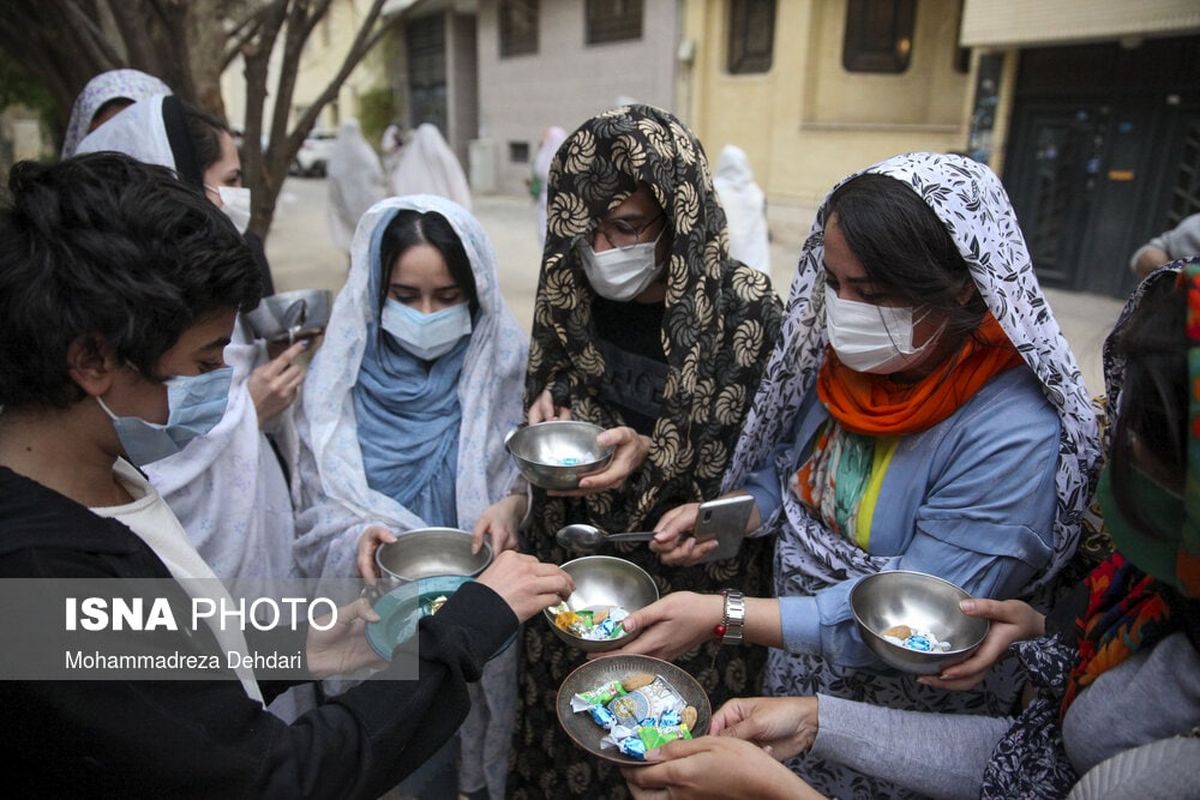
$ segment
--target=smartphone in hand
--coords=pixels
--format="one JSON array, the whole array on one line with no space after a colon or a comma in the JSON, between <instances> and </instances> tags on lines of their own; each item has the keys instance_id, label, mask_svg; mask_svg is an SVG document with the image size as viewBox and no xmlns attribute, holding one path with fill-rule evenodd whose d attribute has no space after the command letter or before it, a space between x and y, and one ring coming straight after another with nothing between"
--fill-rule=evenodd
<instances>
[{"instance_id":1,"label":"smartphone in hand","mask_svg":"<svg viewBox=\"0 0 1200 800\"><path fill-rule=\"evenodd\" d=\"M700 504L693 538L700 542L716 539L719 543L717 549L706 559L705 563L731 558L737 555L754 507L754 498L748 495L737 495L704 502Z\"/></svg>"}]
</instances>

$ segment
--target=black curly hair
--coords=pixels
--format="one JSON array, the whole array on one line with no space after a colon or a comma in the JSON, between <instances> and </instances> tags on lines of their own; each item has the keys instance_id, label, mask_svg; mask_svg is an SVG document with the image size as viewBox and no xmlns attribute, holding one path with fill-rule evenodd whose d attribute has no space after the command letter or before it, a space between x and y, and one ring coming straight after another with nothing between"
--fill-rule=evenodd
<instances>
[{"instance_id":1,"label":"black curly hair","mask_svg":"<svg viewBox=\"0 0 1200 800\"><path fill-rule=\"evenodd\" d=\"M157 363L191 325L225 309L249 309L258 301L259 283L256 265L248 248L218 209L163 167L147 165L113 152L79 156L51 166L25 161L12 168L8 197L0 209L0 359L0 407L66 407L84 397L68 373L67 348L79 338L96 353L104 346L147 376L157 376Z\"/></svg>"}]
</instances>

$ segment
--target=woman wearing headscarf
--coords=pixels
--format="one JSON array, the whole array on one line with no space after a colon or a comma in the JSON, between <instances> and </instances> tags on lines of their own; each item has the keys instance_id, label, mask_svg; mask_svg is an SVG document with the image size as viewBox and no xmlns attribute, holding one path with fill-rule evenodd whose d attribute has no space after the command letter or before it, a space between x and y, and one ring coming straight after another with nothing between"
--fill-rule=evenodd
<instances>
[{"instance_id":1,"label":"woman wearing headscarf","mask_svg":"<svg viewBox=\"0 0 1200 800\"><path fill-rule=\"evenodd\" d=\"M613 109L586 122L563 143L550 169L547 238L537 294L526 393L531 421L566 415L608 428L603 436L619 446L612 469L586 478L572 498L536 491L527 547L541 559L561 563L572 556L555 542L555 532L567 523L586 522L616 533L652 523L665 508L715 494L778 329L780 309L766 276L728 257L724 216L714 195L705 155L695 136L674 116L655 107L636 105ZM618 772L582 752L563 736L555 718L553 692L582 656L540 625L525 629L524 704L516 742L516 768L510 777L519 797L579 795L609 797L621 790ZM685 589L716 590L735 577L765 590L769 584L769 549L765 542L749 543L738 557L686 569L666 569L642 546L618 546L619 554L653 573L661 592ZM713 645L682 662L714 698L754 692L763 654Z\"/></svg>"},{"instance_id":2,"label":"woman wearing headscarf","mask_svg":"<svg viewBox=\"0 0 1200 800\"><path fill-rule=\"evenodd\" d=\"M776 536L775 598L745 598L745 639L772 647L764 686L768 695L829 694L902 709L1005 712L1016 692L1012 670L993 673L979 692L951 694L887 670L863 643L849 608L849 595L859 578L882 570L907 569L938 575L982 597L1013 597L1044 587L1075 552L1081 516L1098 454L1096 421L1073 356L1041 293L1014 212L998 179L987 167L957 156L919 153L891 158L841 182L822 205L801 256L783 329L724 481L724 488L755 497L751 527ZM681 594L630 616L640 635L626 649L669 657L709 639L730 612L730 597ZM659 541L652 544L668 563L689 563L708 547L680 537L694 527L695 505L673 510L659 523ZM809 760L796 767L820 791L839 796L865 785L872 796L889 796L899 790L823 761Z\"/></svg>"},{"instance_id":3,"label":"woman wearing headscarf","mask_svg":"<svg viewBox=\"0 0 1200 800\"><path fill-rule=\"evenodd\" d=\"M231 341L224 351L225 362L232 368L229 403L218 425L179 451L158 459L144 470L183 524L193 544L218 576L226 581L295 576L293 553L294 525L288 480L262 427L281 417L294 400L304 375L303 367L293 362L304 349L301 342L268 362L264 348L255 341L239 315ZM172 94L143 100L85 138L78 152L120 151L142 162L171 168L184 184L204 194L230 218L240 234L249 218L249 191L240 187L240 166L231 136L214 120L186 106Z\"/></svg>"},{"instance_id":4,"label":"woman wearing headscarf","mask_svg":"<svg viewBox=\"0 0 1200 800\"><path fill-rule=\"evenodd\" d=\"M504 435L522 420L521 389L528 343L500 294L494 255L484 229L465 209L444 198L425 195L384 200L371 208L358 225L347 282L335 302L322 347L311 364L297 420L301 446L296 553L303 574L315 578L374 577L373 548L410 530L433 526L472 529L478 542L487 532L496 551L516 547L516 528L526 510L526 495L509 493L519 485L517 472L504 447ZM473 690L471 715L462 732L461 790L474 791L486 786L491 797L502 797L515 708L517 646L490 661L479 691Z\"/></svg>"},{"instance_id":5,"label":"woman wearing headscarf","mask_svg":"<svg viewBox=\"0 0 1200 800\"><path fill-rule=\"evenodd\" d=\"M409 136L400 153L396 166L390 176L391 193L398 196L425 194L436 195L450 199L467 210L471 209L471 197L469 185L457 158L436 126L430 123L423 123Z\"/></svg>"},{"instance_id":6,"label":"woman wearing headscarf","mask_svg":"<svg viewBox=\"0 0 1200 800\"><path fill-rule=\"evenodd\" d=\"M387 181L378 157L362 134L357 119L348 119L342 124L327 165L328 190L329 194L326 214L334 244L341 250L349 252L357 222L370 207L387 196Z\"/></svg>"},{"instance_id":7,"label":"woman wearing headscarf","mask_svg":"<svg viewBox=\"0 0 1200 800\"><path fill-rule=\"evenodd\" d=\"M171 88L158 78L134 69L118 69L102 73L92 78L77 97L72 107L62 150L62 157L67 158L74 155L79 144L88 134L102 125L118 113L136 102L158 95L172 94Z\"/></svg>"},{"instance_id":8,"label":"woman wearing headscarf","mask_svg":"<svg viewBox=\"0 0 1200 800\"><path fill-rule=\"evenodd\" d=\"M546 235L548 186L551 163L556 153L566 137L566 132L561 127L553 126L546 129L540 146L532 164L530 190L536 202L535 225L540 250L544 248Z\"/></svg>"},{"instance_id":9,"label":"woman wearing headscarf","mask_svg":"<svg viewBox=\"0 0 1200 800\"><path fill-rule=\"evenodd\" d=\"M884 778L926 797L949 798L1076 797L1198 797L1195 772L1200 747L1200 526L1193 511L1200 458L1200 264L1176 265L1153 274L1132 297L1104 347L1107 409L1116 419L1096 495L1115 549L1044 616L1022 600L964 600L963 613L989 618L992 626L977 652L928 681L954 689L972 686L1013 646L1037 693L1018 717L913 713L831 697L763 698L732 701L715 715L714 732L744 740L705 748L697 742L665 749L655 760L681 760L669 771L651 769L630 775L631 783L642 789L671 790L671 796L689 797L688 783L701 775L722 775L722 786L705 785L705 797L744 797L748 782L770 787L755 797L797 797L810 790L795 777L782 774L759 747L784 760L803 750Z\"/></svg>"},{"instance_id":10,"label":"woman wearing headscarf","mask_svg":"<svg viewBox=\"0 0 1200 800\"><path fill-rule=\"evenodd\" d=\"M728 221L731 257L770 275L770 252L765 198L763 192L756 182L745 152L737 146L727 145L722 149L713 180L715 188Z\"/></svg>"}]
</instances>

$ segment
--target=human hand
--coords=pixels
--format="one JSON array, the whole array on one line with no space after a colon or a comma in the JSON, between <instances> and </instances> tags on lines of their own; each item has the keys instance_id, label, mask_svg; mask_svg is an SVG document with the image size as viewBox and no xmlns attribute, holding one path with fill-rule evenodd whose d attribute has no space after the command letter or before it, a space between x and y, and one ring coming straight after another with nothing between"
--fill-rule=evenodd
<instances>
[{"instance_id":1,"label":"human hand","mask_svg":"<svg viewBox=\"0 0 1200 800\"><path fill-rule=\"evenodd\" d=\"M490 536L493 553L497 554L506 550L515 550L518 545L518 530L527 507L528 495L522 494L512 494L498 501L487 509L476 524L472 534L472 553L478 553L482 546L485 533Z\"/></svg>"},{"instance_id":2,"label":"human hand","mask_svg":"<svg viewBox=\"0 0 1200 800\"><path fill-rule=\"evenodd\" d=\"M606 430L597 436L596 443L602 447L613 446L617 447L609 464L603 471L580 478L579 489L567 491L548 491L550 496L586 496L621 487L629 475L642 465L649 453L650 445L650 437L639 435L631 427L619 427Z\"/></svg>"},{"instance_id":3,"label":"human hand","mask_svg":"<svg viewBox=\"0 0 1200 800\"><path fill-rule=\"evenodd\" d=\"M818 701L816 697L744 697L727 701L714 716L709 734L743 739L769 750L773 757L783 761L810 749L818 733Z\"/></svg>"},{"instance_id":4,"label":"human hand","mask_svg":"<svg viewBox=\"0 0 1200 800\"><path fill-rule=\"evenodd\" d=\"M655 528L656 534L648 547L654 552L658 553L661 561L666 565L677 567L693 566L704 561L719 545L716 539L698 543L692 535L696 525L700 503L690 503L670 510L661 517Z\"/></svg>"},{"instance_id":5,"label":"human hand","mask_svg":"<svg viewBox=\"0 0 1200 800\"><path fill-rule=\"evenodd\" d=\"M379 576L378 569L375 560L375 552L381 544L394 542L398 539L389 529L380 525L371 525L361 534L357 544L356 566L359 574L369 585L374 586Z\"/></svg>"},{"instance_id":6,"label":"human hand","mask_svg":"<svg viewBox=\"0 0 1200 800\"><path fill-rule=\"evenodd\" d=\"M634 654L648 655L670 661L714 636L713 628L722 621L725 601L721 595L708 595L691 592L673 592L652 604L633 612L622 621L622 627L634 638L619 649L590 654L588 658Z\"/></svg>"},{"instance_id":7,"label":"human hand","mask_svg":"<svg viewBox=\"0 0 1200 800\"><path fill-rule=\"evenodd\" d=\"M387 665L369 645L365 636L366 623L379 621L380 617L365 598L361 598L337 609L334 624L325 631L313 625L309 628L306 640L308 670L318 679L340 674L349 674L364 668L380 668ZM317 620L323 628L329 620L329 614Z\"/></svg>"},{"instance_id":8,"label":"human hand","mask_svg":"<svg viewBox=\"0 0 1200 800\"><path fill-rule=\"evenodd\" d=\"M962 600L959 607L965 615L991 619L990 628L979 648L966 660L946 668L938 676L923 676L916 679L922 684L946 690L967 690L982 681L988 671L1006 652L1012 643L1042 636L1045 632L1045 617L1025 602L1018 600L1006 600L1002 601L980 598Z\"/></svg>"},{"instance_id":9,"label":"human hand","mask_svg":"<svg viewBox=\"0 0 1200 800\"><path fill-rule=\"evenodd\" d=\"M531 425L546 421L557 420L570 420L572 416L570 408L564 407L560 408L555 406L551 391L548 389L544 389L527 411L527 422Z\"/></svg>"},{"instance_id":10,"label":"human hand","mask_svg":"<svg viewBox=\"0 0 1200 800\"><path fill-rule=\"evenodd\" d=\"M646 754L647 766L623 768L623 773L632 794L638 800L680 799L759 798L766 800L787 800L818 798L819 794L764 750L745 740L729 737L704 736L690 740L677 740Z\"/></svg>"},{"instance_id":11,"label":"human hand","mask_svg":"<svg viewBox=\"0 0 1200 800\"><path fill-rule=\"evenodd\" d=\"M532 556L519 554L511 549L499 554L488 568L476 579L497 593L510 607L520 622L524 622L546 608L565 600L575 590L571 576L557 566L541 562Z\"/></svg>"},{"instance_id":12,"label":"human hand","mask_svg":"<svg viewBox=\"0 0 1200 800\"><path fill-rule=\"evenodd\" d=\"M305 375L305 368L296 362L297 357L308 347L309 342L305 340L296 343L287 349L280 355L252 371L247 383L250 394L256 410L260 427L288 408L295 401Z\"/></svg>"}]
</instances>

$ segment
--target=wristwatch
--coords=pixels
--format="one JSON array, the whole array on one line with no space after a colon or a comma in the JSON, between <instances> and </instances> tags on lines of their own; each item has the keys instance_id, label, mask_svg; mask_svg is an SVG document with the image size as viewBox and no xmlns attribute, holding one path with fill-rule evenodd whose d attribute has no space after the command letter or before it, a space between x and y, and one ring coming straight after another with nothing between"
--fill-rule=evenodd
<instances>
[{"instance_id":1,"label":"wristwatch","mask_svg":"<svg viewBox=\"0 0 1200 800\"><path fill-rule=\"evenodd\" d=\"M721 592L724 602L722 621L713 628L714 635L722 639L722 644L730 645L743 643L744 639L745 605L745 598L742 592L730 589L726 589Z\"/></svg>"}]
</instances>

